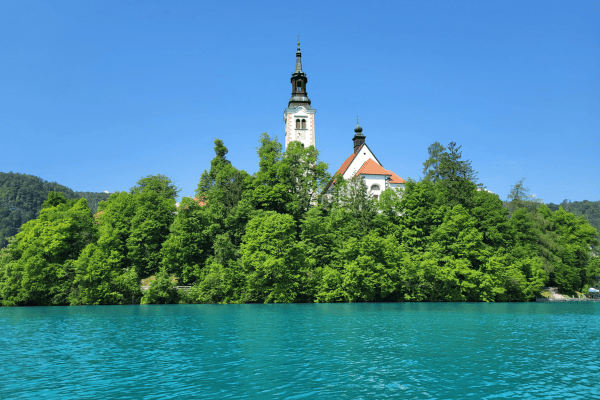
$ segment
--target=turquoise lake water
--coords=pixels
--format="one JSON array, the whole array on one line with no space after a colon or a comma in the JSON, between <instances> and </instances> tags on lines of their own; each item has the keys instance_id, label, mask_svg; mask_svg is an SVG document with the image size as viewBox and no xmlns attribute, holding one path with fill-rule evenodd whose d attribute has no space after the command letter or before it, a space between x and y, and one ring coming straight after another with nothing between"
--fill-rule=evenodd
<instances>
[{"instance_id":1,"label":"turquoise lake water","mask_svg":"<svg viewBox=\"0 0 600 400\"><path fill-rule=\"evenodd\" d=\"M600 399L600 303L507 303L501 304L406 303L394 304L369 304L210 305L120 306L13 308L0 308L0 398L145 399L195 398L210 399L375 399L386 398L429 399L495 399L499 398L564 399Z\"/></svg>"}]
</instances>

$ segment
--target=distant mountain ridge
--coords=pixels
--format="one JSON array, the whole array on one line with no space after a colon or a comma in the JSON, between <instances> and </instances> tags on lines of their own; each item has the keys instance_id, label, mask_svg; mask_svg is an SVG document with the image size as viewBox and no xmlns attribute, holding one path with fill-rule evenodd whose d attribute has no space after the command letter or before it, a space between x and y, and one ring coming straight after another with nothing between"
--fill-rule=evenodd
<instances>
[{"instance_id":1,"label":"distant mountain ridge","mask_svg":"<svg viewBox=\"0 0 600 400\"><path fill-rule=\"evenodd\" d=\"M96 212L99 202L108 198L109 194L101 192L79 192L54 182L49 182L37 176L10 172L8 173L0 172L0 249L7 245L5 238L15 235L22 224L39 216L42 205L47 198L50 191L60 192L64 194L67 199L73 199L86 198L93 214Z\"/></svg>"}]
</instances>

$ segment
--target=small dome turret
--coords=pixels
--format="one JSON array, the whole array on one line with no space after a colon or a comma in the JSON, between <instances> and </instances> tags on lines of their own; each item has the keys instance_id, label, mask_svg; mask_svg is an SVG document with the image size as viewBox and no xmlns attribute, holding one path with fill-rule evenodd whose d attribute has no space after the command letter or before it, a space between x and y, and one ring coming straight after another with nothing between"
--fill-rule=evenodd
<instances>
[{"instance_id":1,"label":"small dome turret","mask_svg":"<svg viewBox=\"0 0 600 400\"><path fill-rule=\"evenodd\" d=\"M362 135L363 128L358 124L358 120L357 123L357 125L355 129L354 130L357 135Z\"/></svg>"}]
</instances>

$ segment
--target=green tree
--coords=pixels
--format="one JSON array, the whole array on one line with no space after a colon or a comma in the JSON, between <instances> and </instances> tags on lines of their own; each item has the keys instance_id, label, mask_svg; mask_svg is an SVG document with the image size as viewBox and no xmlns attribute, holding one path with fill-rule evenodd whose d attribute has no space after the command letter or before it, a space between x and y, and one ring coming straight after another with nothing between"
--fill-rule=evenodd
<instances>
[{"instance_id":1,"label":"green tree","mask_svg":"<svg viewBox=\"0 0 600 400\"><path fill-rule=\"evenodd\" d=\"M175 191L168 188L168 178L158 176L154 182L152 177L142 178L130 193L122 192L113 194L107 201L101 203L97 220L99 224L99 238L97 243L86 247L74 265L76 270L75 282L76 290L71 299L71 304L125 304L139 296L139 279L148 277L158 272L161 261L161 248L169 233L169 228L174 218L175 209Z\"/></svg>"},{"instance_id":2,"label":"green tree","mask_svg":"<svg viewBox=\"0 0 600 400\"><path fill-rule=\"evenodd\" d=\"M208 220L207 209L199 205L193 200L189 198L183 198L174 221L170 228L170 233L161 250L162 264L168 271L176 275L183 284L194 284L201 276L201 271L211 253L212 245L212 239L207 232Z\"/></svg>"},{"instance_id":3,"label":"green tree","mask_svg":"<svg viewBox=\"0 0 600 400\"><path fill-rule=\"evenodd\" d=\"M75 288L69 298L71 305L107 305L126 304L135 297L139 297L139 278L134 268L130 267L122 269L118 267L123 263L122 256L115 251L110 251L104 241L106 237L101 237L99 245L91 244L84 249L74 264L75 272L74 284Z\"/></svg>"},{"instance_id":4,"label":"green tree","mask_svg":"<svg viewBox=\"0 0 600 400\"><path fill-rule=\"evenodd\" d=\"M542 199L536 199L534 195L530 194L530 189L524 186L524 182L525 178L523 178L516 183L516 184L512 186L506 202L507 207L509 211L510 217L517 209L526 208L529 212L533 212L542 203Z\"/></svg>"},{"instance_id":5,"label":"green tree","mask_svg":"<svg viewBox=\"0 0 600 400\"><path fill-rule=\"evenodd\" d=\"M154 281L153 279L141 300L141 304L172 304L178 302L178 296L177 291L174 287L173 277L172 277L163 266L156 275Z\"/></svg>"},{"instance_id":6,"label":"green tree","mask_svg":"<svg viewBox=\"0 0 600 400\"><path fill-rule=\"evenodd\" d=\"M515 259L525 259L535 257L539 257L544 269L548 274L552 274L555 269L562 261L559 256L561 250L557 234L552 230L551 225L550 214L546 213L543 209L534 209L520 208L515 210L509 222L514 236L514 246L509 250Z\"/></svg>"},{"instance_id":7,"label":"green tree","mask_svg":"<svg viewBox=\"0 0 600 400\"><path fill-rule=\"evenodd\" d=\"M233 265L225 267L209 257L202 271L202 276L198 283L191 289L191 297L195 302L202 303L233 303L242 302L243 289L245 285L245 276L243 272L239 267L237 262Z\"/></svg>"},{"instance_id":8,"label":"green tree","mask_svg":"<svg viewBox=\"0 0 600 400\"><path fill-rule=\"evenodd\" d=\"M162 198L175 200L177 197L181 189L177 188L172 182L170 178L160 174L155 175L148 175L147 177L143 177L138 180L135 186L130 189L131 194L142 194L150 191L159 194Z\"/></svg>"},{"instance_id":9,"label":"green tree","mask_svg":"<svg viewBox=\"0 0 600 400\"><path fill-rule=\"evenodd\" d=\"M419 253L424 252L429 242L429 237L437 228L442 223L444 216L448 211L448 207L443 204L436 186L431 181L425 180L418 182L409 179L406 184L405 192L400 202L400 209L402 216L398 221L401 242L405 245L407 250L412 253Z\"/></svg>"},{"instance_id":10,"label":"green tree","mask_svg":"<svg viewBox=\"0 0 600 400\"><path fill-rule=\"evenodd\" d=\"M491 256L491 249L483 241L483 235L477 228L477 222L463 206L457 205L445 215L443 221L432 234L430 243L435 244L441 252L440 259L449 256L456 259L461 259L467 261L470 269L478 270L485 260Z\"/></svg>"},{"instance_id":11,"label":"green tree","mask_svg":"<svg viewBox=\"0 0 600 400\"><path fill-rule=\"evenodd\" d=\"M429 180L435 183L446 180L455 180L459 178L470 181L477 184L477 172L473 170L470 160L462 160L462 152L459 151L462 146L456 146L456 142L450 142L447 148L443 146L437 141L428 147L428 158L423 164L423 172L424 176L423 180ZM476 186L482 187L481 184Z\"/></svg>"},{"instance_id":12,"label":"green tree","mask_svg":"<svg viewBox=\"0 0 600 400\"><path fill-rule=\"evenodd\" d=\"M281 183L285 185L286 189L286 198L285 211L299 221L305 213L309 210L312 205L316 204L319 193L324 189L325 185L331 178L327 171L328 165L319 160L319 153L314 146L305 147L299 142L295 141L290 143L287 149L280 160L276 165L277 169L277 174Z\"/></svg>"},{"instance_id":13,"label":"green tree","mask_svg":"<svg viewBox=\"0 0 600 400\"><path fill-rule=\"evenodd\" d=\"M305 215L301 223L300 238L304 245L307 262L313 269L330 264L335 253L335 233L329 223L329 219L325 215L321 207L312 207Z\"/></svg>"},{"instance_id":14,"label":"green tree","mask_svg":"<svg viewBox=\"0 0 600 400\"><path fill-rule=\"evenodd\" d=\"M131 221L131 229L127 242L127 257L141 278L145 278L158 272L161 259L161 248L168 236L170 227L174 219L176 210L175 199L168 197L164 197L162 193L151 190L132 195L135 205L135 213Z\"/></svg>"},{"instance_id":15,"label":"green tree","mask_svg":"<svg viewBox=\"0 0 600 400\"><path fill-rule=\"evenodd\" d=\"M246 278L245 290L240 300L244 302L293 302L297 300L301 284L301 274L305 267L305 255L303 247L297 240L296 225L293 218L289 215L269 211L259 213L253 218L249 222L242 242L240 264Z\"/></svg>"},{"instance_id":16,"label":"green tree","mask_svg":"<svg viewBox=\"0 0 600 400\"><path fill-rule=\"evenodd\" d=\"M211 167L209 171L205 170L202 174L196 193L199 198L206 195L211 188L217 184L218 174L225 168L231 166L231 162L226 157L228 150L221 139L215 139L214 144L215 157L211 161Z\"/></svg>"},{"instance_id":17,"label":"green tree","mask_svg":"<svg viewBox=\"0 0 600 400\"><path fill-rule=\"evenodd\" d=\"M66 204L67 200L65 196L61 192L57 192L51 191L48 194L48 198L42 205L42 209L51 208L55 207L61 204Z\"/></svg>"},{"instance_id":18,"label":"green tree","mask_svg":"<svg viewBox=\"0 0 600 400\"><path fill-rule=\"evenodd\" d=\"M335 186L337 190L334 194L332 199L331 206L332 210L342 210L350 215L358 224L363 231L363 235L367 231L373 228L373 221L377 214L377 204L373 197L369 192L364 180L360 176L356 176L349 180L337 182Z\"/></svg>"},{"instance_id":19,"label":"green tree","mask_svg":"<svg viewBox=\"0 0 600 400\"><path fill-rule=\"evenodd\" d=\"M71 292L74 272L73 263L83 248L96 240L96 229L86 200L67 200L61 193L51 193L41 212L39 217L26 223L0 259L0 290L3 306L24 305L66 305Z\"/></svg>"},{"instance_id":20,"label":"green tree","mask_svg":"<svg viewBox=\"0 0 600 400\"><path fill-rule=\"evenodd\" d=\"M136 206L135 195L126 192L112 193L108 200L100 204L100 210L96 217L99 237L97 243L88 244L75 262L74 290L69 300L72 305L123 304L130 302L132 297L139 296L139 277L129 257L128 240L131 234L131 223L136 213Z\"/></svg>"},{"instance_id":21,"label":"green tree","mask_svg":"<svg viewBox=\"0 0 600 400\"><path fill-rule=\"evenodd\" d=\"M211 162L211 170L203 172L196 194L196 199L201 200L204 205L203 211L206 218L203 222L204 226L204 236L210 239L211 252L205 254L206 259L212 256L219 265L226 266L239 258L239 248L246 224L254 208L252 202L253 178L244 171L237 170L225 156L228 151L221 140L215 139L215 156Z\"/></svg>"},{"instance_id":22,"label":"green tree","mask_svg":"<svg viewBox=\"0 0 600 400\"><path fill-rule=\"evenodd\" d=\"M459 151L461 146L457 147L455 142L451 142L448 146L447 151L442 154L437 170L440 179L435 183L440 185L441 192L445 198L446 203L449 207L453 207L459 204L470 209L478 186L483 189L483 185L476 185L477 179L477 172L474 171L469 160L461 160L463 153Z\"/></svg>"},{"instance_id":23,"label":"green tree","mask_svg":"<svg viewBox=\"0 0 600 400\"><path fill-rule=\"evenodd\" d=\"M474 217L477 230L483 234L483 242L487 245L495 249L508 249L514 245L514 232L508 220L508 211L504 206L498 195L491 193L486 190L481 190L476 192L471 203L472 207L468 212Z\"/></svg>"},{"instance_id":24,"label":"green tree","mask_svg":"<svg viewBox=\"0 0 600 400\"><path fill-rule=\"evenodd\" d=\"M320 302L342 301L351 302L374 301L386 301L398 299L402 273L402 259L403 253L395 237L391 235L385 238L379 236L374 230L367 235L360 238L352 238L341 244L338 257L321 271L322 278L319 285L316 300Z\"/></svg>"},{"instance_id":25,"label":"green tree","mask_svg":"<svg viewBox=\"0 0 600 400\"><path fill-rule=\"evenodd\" d=\"M282 180L279 174L278 167L283 155L281 143L277 139L277 137L271 138L268 134L263 133L260 138L260 146L257 150L259 158L259 169L255 176L253 183L253 190L252 199L257 209L268 211L274 211L282 214L286 213L286 205L289 198L289 187Z\"/></svg>"},{"instance_id":26,"label":"green tree","mask_svg":"<svg viewBox=\"0 0 600 400\"><path fill-rule=\"evenodd\" d=\"M568 294L572 295L586 286L591 286L594 282L590 279L592 263L591 248L598 245L597 237L598 233L588 222L583 216L576 216L560 207L558 211L554 212L549 218L552 223L552 227L558 235L558 243L560 246L557 256L561 258L561 262L554 271L553 277L562 293ZM540 208L546 209L546 214L551 212L543 204Z\"/></svg>"},{"instance_id":27,"label":"green tree","mask_svg":"<svg viewBox=\"0 0 600 400\"><path fill-rule=\"evenodd\" d=\"M378 211L374 218L373 225L380 235L384 237L391 234L401 239L402 233L400 227L400 222L402 218L402 198L404 193L404 189L386 188L381 194L376 204Z\"/></svg>"},{"instance_id":28,"label":"green tree","mask_svg":"<svg viewBox=\"0 0 600 400\"><path fill-rule=\"evenodd\" d=\"M572 202L566 199L559 205L551 203L547 206L553 211L557 211L561 205L565 211L572 213L575 215L584 215L588 221L596 230L600 232L600 201L592 201L584 200L580 202L576 201ZM600 240L600 235L596 238ZM598 249L594 250L598 253Z\"/></svg>"},{"instance_id":29,"label":"green tree","mask_svg":"<svg viewBox=\"0 0 600 400\"><path fill-rule=\"evenodd\" d=\"M441 159L446 149L443 145L436 141L428 147L428 153L429 157L423 164L423 172L424 176L423 180L429 180L435 183L437 181L441 178L439 174L439 171Z\"/></svg>"}]
</instances>

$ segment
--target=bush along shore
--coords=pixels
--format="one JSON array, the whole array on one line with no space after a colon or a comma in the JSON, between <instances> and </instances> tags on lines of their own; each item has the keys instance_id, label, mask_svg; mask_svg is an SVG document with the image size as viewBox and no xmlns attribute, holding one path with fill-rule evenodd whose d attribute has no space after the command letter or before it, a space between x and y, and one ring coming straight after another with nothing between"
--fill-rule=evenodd
<instances>
[{"instance_id":1,"label":"bush along shore","mask_svg":"<svg viewBox=\"0 0 600 400\"><path fill-rule=\"evenodd\" d=\"M446 147L434 142L424 163L424 178L419 181L408 180L403 191L386 189L377 200L372 197L362 179L343 180L341 176L331 176L316 150L292 143L284 153L278 139L262 134L258 150L259 170L253 175L235 168L227 158L227 150L221 140L215 140L215 155L208 170L203 171L194 198L186 197L176 206L179 190L165 175L143 177L127 192L117 192L98 204L98 213L92 214L86 199L68 199L59 192L50 192L37 218L27 221L0 252L0 301L3 306L198 303L433 301L535 301L544 287L557 287L565 296L587 291L600 275L600 259L597 255L597 232L584 217L567 212L561 207L554 211L530 196L521 179L504 202L479 184L470 162L464 160L455 142Z\"/></svg>"}]
</instances>

